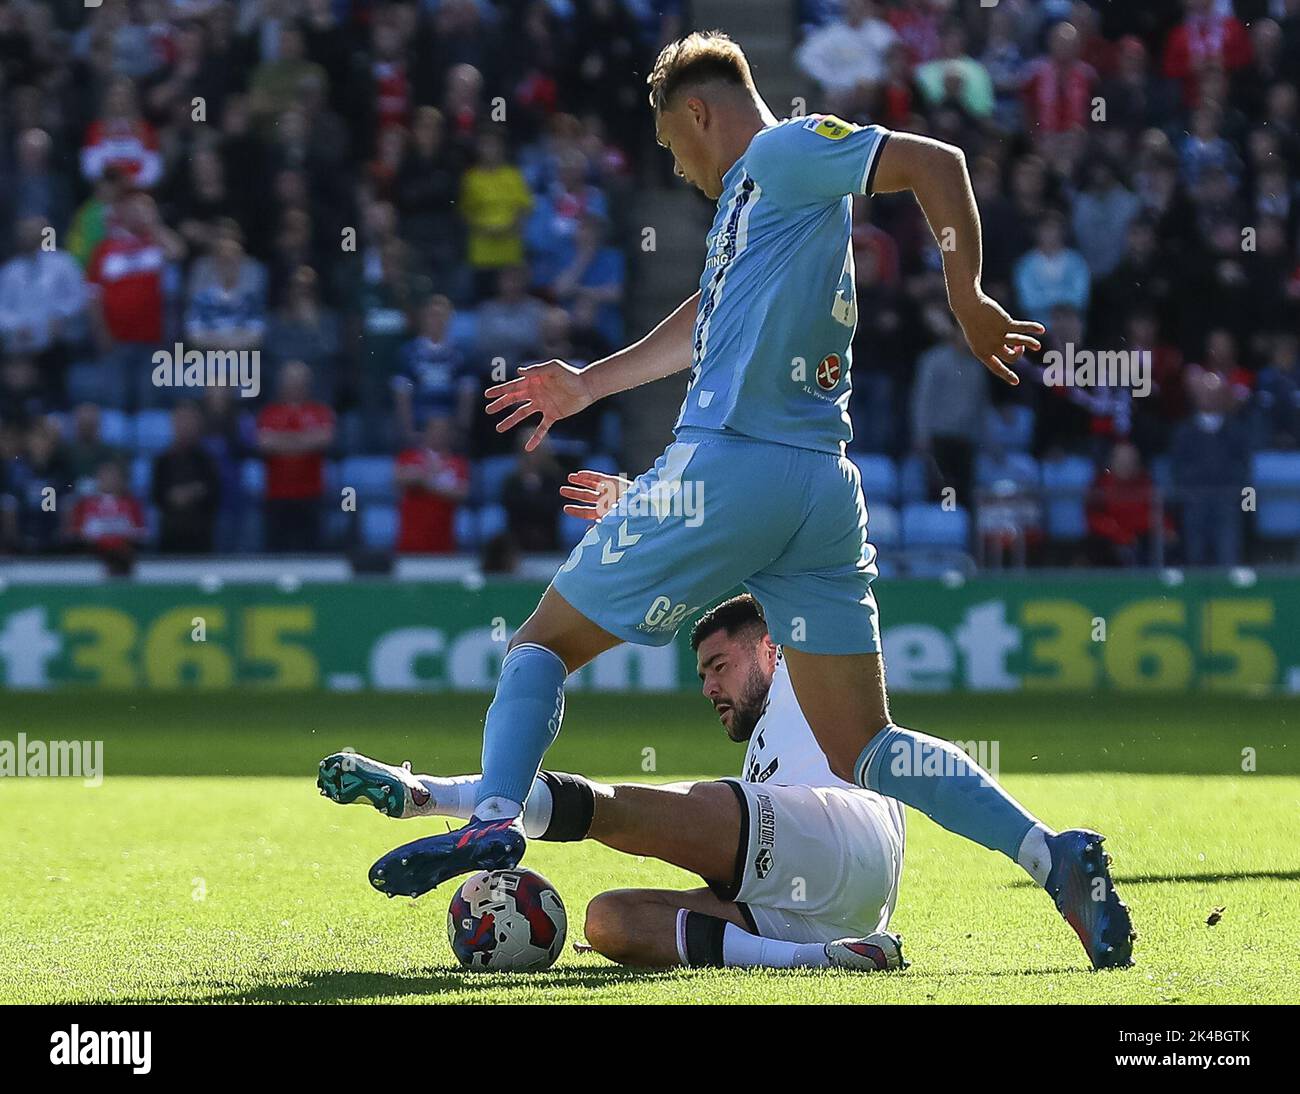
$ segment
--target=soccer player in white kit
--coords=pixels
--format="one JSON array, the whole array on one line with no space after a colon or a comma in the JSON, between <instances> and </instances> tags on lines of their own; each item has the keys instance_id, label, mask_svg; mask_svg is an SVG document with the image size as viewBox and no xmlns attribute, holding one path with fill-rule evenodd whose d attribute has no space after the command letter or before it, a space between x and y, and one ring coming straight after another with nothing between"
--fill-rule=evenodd
<instances>
[{"instance_id":1,"label":"soccer player in white kit","mask_svg":"<svg viewBox=\"0 0 1300 1094\"><path fill-rule=\"evenodd\" d=\"M691 635L703 690L732 741L748 742L740 778L660 786L599 784L576 775L540 772L528 799L523 822L529 838L554 841L593 839L626 853L657 858L701 875L707 887L685 890L625 889L602 892L588 904L585 933L590 946L611 960L634 966L843 967L868 971L902 968L901 944L886 928L897 902L903 860L905 827L901 803L835 777L798 704L785 665L754 597L744 594L723 602L700 618ZM388 799L404 816L471 816L481 777L436 778L355 756L358 772L370 786L384 777L401 792Z\"/></svg>"}]
</instances>

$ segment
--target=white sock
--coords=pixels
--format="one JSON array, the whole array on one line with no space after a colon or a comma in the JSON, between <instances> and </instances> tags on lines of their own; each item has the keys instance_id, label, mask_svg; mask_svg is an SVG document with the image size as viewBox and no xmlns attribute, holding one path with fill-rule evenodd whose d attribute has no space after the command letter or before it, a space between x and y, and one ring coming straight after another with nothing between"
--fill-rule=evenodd
<instances>
[{"instance_id":1,"label":"white sock","mask_svg":"<svg viewBox=\"0 0 1300 1094\"><path fill-rule=\"evenodd\" d=\"M414 807L415 814L419 816L450 816L467 819L472 815L477 789L482 777L478 775L467 775L445 778L421 774L415 777L430 795L429 801L423 805Z\"/></svg>"},{"instance_id":2,"label":"white sock","mask_svg":"<svg viewBox=\"0 0 1300 1094\"><path fill-rule=\"evenodd\" d=\"M729 922L723 930L723 961L727 967L757 967L780 968L826 967L831 964L823 943L796 943L764 938L752 934Z\"/></svg>"},{"instance_id":3,"label":"white sock","mask_svg":"<svg viewBox=\"0 0 1300 1094\"><path fill-rule=\"evenodd\" d=\"M477 792L481 782L481 775L468 775L445 778L421 774L415 776L430 795L429 803L415 807L414 813L418 816L450 816L467 820L474 815ZM524 810L524 833L530 838L538 838L549 826L553 805L552 793L540 776L534 783ZM485 802L506 799L486 799Z\"/></svg>"},{"instance_id":4,"label":"white sock","mask_svg":"<svg viewBox=\"0 0 1300 1094\"><path fill-rule=\"evenodd\" d=\"M1045 887L1051 867L1051 857L1046 838L1057 834L1040 823L1031 828L1024 838L1016 857L1018 863L1040 887Z\"/></svg>"}]
</instances>

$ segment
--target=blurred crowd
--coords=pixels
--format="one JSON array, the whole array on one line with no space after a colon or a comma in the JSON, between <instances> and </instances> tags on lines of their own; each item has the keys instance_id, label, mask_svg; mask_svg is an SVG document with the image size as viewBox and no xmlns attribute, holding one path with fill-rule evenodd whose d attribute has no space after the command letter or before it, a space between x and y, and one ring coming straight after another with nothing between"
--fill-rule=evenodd
<instances>
[{"instance_id":1,"label":"blurred crowd","mask_svg":"<svg viewBox=\"0 0 1300 1094\"><path fill-rule=\"evenodd\" d=\"M617 415L592 415L557 433L545 454L515 461L513 436L499 437L480 410L482 388L529 362L559 356L581 365L622 344L626 265L619 215L652 132L642 83L648 62L678 26L673 4L620 0L422 0L115 0L99 5L0 0L0 349L0 551L31 553L92 549L121 560L143 543L167 553L221 550L307 550L347 545L349 522L330 521L321 504L342 459L384 453L398 511L372 527L374 544L441 553L491 537L453 521L473 464L506 457L516 474L494 494L490 534L509 533L517 549L557 549L555 506L545 535L527 504L510 505L519 478L534 490L539 459L550 483L563 463L618 451ZM180 342L184 351L231 351L256 361L258 397L158 385L154 362Z\"/></svg>"},{"instance_id":2,"label":"blurred crowd","mask_svg":"<svg viewBox=\"0 0 1300 1094\"><path fill-rule=\"evenodd\" d=\"M628 278L640 228L627 222L633 192L662 183L667 158L653 147L643 76L660 45L690 23L690 4L642 0L213 0L0 1L0 554L94 550L123 568L141 547L167 554L372 546L417 554L476 549L504 569L522 552L562 550L575 533L557 515L555 489L567 466L620 467L622 423L615 411L590 412L558 428L540 452L524 454L479 411L481 388L534 360L591 361L624 343ZM961 547L1057 564L1236 563L1268 553L1243 498L1261 457L1300 450L1300 113L1300 0L1145 0L1141 3L1000 0L992 6L948 0L798 0L792 66L812 86L807 108L933 135L964 148L984 219L984 286L1017 313L1048 325L1047 351L1125 351L1150 364L1151 392L1138 398L1126 385L1053 386L1041 356L1023 363L1019 388L998 386L968 354L945 306L939 252L913 200L899 196L857 200L854 245L860 306L854 370L855 451L885 461L900 483L891 502L956 500L970 520ZM155 384L154 355L176 346L258 354L260 394ZM364 481L384 500L349 519L339 493ZM1075 491L1075 517L1053 508L1052 489ZM1284 488L1293 466L1300 500L1300 464L1270 463Z\"/></svg>"},{"instance_id":3,"label":"blurred crowd","mask_svg":"<svg viewBox=\"0 0 1300 1094\"><path fill-rule=\"evenodd\" d=\"M1248 502L1258 455L1300 446L1300 112L1300 0L1147 0L1137 3L1000 0L990 6L934 0L803 0L797 65L821 90L817 102L851 120L928 133L964 149L984 222L984 287L1015 314L1047 324L1047 351L1123 351L1149 367L1150 391L1139 395L1123 384L1068 387L1053 383L1042 357L1024 362L1018 389L999 384L971 359L945 305L939 253L913 200L861 199L855 241L859 318L853 378L858 443L922 468L932 497L951 487L960 501L983 500L972 534L994 547L1009 535L1031 562L1151 563L1151 540L1160 537L1162 560L1230 565L1276 550L1256 540ZM1083 527L1047 528L1052 489L1063 489L1050 464L1087 460ZM1300 502L1300 462L1273 461L1295 479L1289 486ZM1292 532L1277 548L1291 559L1300 520ZM1283 482L1270 485L1267 499L1284 505Z\"/></svg>"}]
</instances>

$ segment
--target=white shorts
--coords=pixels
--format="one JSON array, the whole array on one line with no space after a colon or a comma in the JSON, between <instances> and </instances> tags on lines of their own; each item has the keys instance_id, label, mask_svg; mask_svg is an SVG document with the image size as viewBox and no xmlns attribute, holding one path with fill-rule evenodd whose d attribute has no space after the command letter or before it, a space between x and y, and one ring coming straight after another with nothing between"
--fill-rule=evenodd
<instances>
[{"instance_id":1,"label":"white shorts","mask_svg":"<svg viewBox=\"0 0 1300 1094\"><path fill-rule=\"evenodd\" d=\"M834 787L786 786L724 779L736 792L743 815L735 877L730 884L710 883L715 894L739 904L752 929L760 936L794 942L824 942L846 937L860 937L886 928L896 904L903 860L905 829L902 804L869 791Z\"/></svg>"}]
</instances>

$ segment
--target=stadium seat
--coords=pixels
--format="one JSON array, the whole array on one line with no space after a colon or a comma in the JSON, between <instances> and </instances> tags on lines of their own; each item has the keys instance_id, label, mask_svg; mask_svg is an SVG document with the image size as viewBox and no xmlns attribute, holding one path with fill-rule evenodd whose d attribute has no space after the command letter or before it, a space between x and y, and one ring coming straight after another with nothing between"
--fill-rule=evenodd
<instances>
[{"instance_id":1,"label":"stadium seat","mask_svg":"<svg viewBox=\"0 0 1300 1094\"><path fill-rule=\"evenodd\" d=\"M938 547L964 550L969 542L970 516L965 507L959 506L951 510L937 503L909 503L903 507L901 526L904 547Z\"/></svg>"},{"instance_id":2,"label":"stadium seat","mask_svg":"<svg viewBox=\"0 0 1300 1094\"><path fill-rule=\"evenodd\" d=\"M150 409L138 412L135 418L135 445L140 451L153 455L161 452L171 444L173 437L171 415L169 411L158 409Z\"/></svg>"},{"instance_id":3,"label":"stadium seat","mask_svg":"<svg viewBox=\"0 0 1300 1094\"><path fill-rule=\"evenodd\" d=\"M102 408L100 412L100 435L103 442L111 447L122 448L130 446L134 441L132 434L132 424L130 418L122 411L110 408Z\"/></svg>"},{"instance_id":4,"label":"stadium seat","mask_svg":"<svg viewBox=\"0 0 1300 1094\"><path fill-rule=\"evenodd\" d=\"M260 500L264 497L266 482L265 462L259 458L248 458L242 462L240 470L241 487L245 495L252 500Z\"/></svg>"},{"instance_id":5,"label":"stadium seat","mask_svg":"<svg viewBox=\"0 0 1300 1094\"><path fill-rule=\"evenodd\" d=\"M1059 459L1044 461L1041 465L1041 480L1044 496L1047 534L1051 539L1069 541L1084 539L1087 532L1085 502L1088 489L1095 475L1095 468L1090 460L1081 456L1067 456Z\"/></svg>"},{"instance_id":6,"label":"stadium seat","mask_svg":"<svg viewBox=\"0 0 1300 1094\"><path fill-rule=\"evenodd\" d=\"M1014 404L988 409L985 421L985 444L991 447L1013 452L1027 452L1032 445L1036 416L1031 408Z\"/></svg>"},{"instance_id":7,"label":"stadium seat","mask_svg":"<svg viewBox=\"0 0 1300 1094\"><path fill-rule=\"evenodd\" d=\"M558 533L558 538L561 549L566 551L571 550L592 526L592 521L562 513L559 518Z\"/></svg>"},{"instance_id":8,"label":"stadium seat","mask_svg":"<svg viewBox=\"0 0 1300 1094\"><path fill-rule=\"evenodd\" d=\"M862 490L869 506L874 502L891 503L897 500L899 485L898 469L890 456L874 454L855 454L850 457L858 468L862 479Z\"/></svg>"},{"instance_id":9,"label":"stadium seat","mask_svg":"<svg viewBox=\"0 0 1300 1094\"><path fill-rule=\"evenodd\" d=\"M519 461L513 454L487 457L478 462L472 470L475 481L472 493L474 500L482 504L492 504L500 501L503 487Z\"/></svg>"},{"instance_id":10,"label":"stadium seat","mask_svg":"<svg viewBox=\"0 0 1300 1094\"><path fill-rule=\"evenodd\" d=\"M339 489L350 487L356 490L359 509L364 504L379 502L390 503L396 500L394 460L387 456L352 456L339 462L336 482Z\"/></svg>"},{"instance_id":11,"label":"stadium seat","mask_svg":"<svg viewBox=\"0 0 1300 1094\"><path fill-rule=\"evenodd\" d=\"M976 486L1000 493L1008 493L1008 486L1031 491L1038 489L1041 474L1038 461L1026 452L1005 451L999 459L982 452L976 458L974 471Z\"/></svg>"},{"instance_id":12,"label":"stadium seat","mask_svg":"<svg viewBox=\"0 0 1300 1094\"><path fill-rule=\"evenodd\" d=\"M398 517L396 505L372 502L358 507L361 520L361 533L363 545L369 548L387 550L392 548L397 537L398 525Z\"/></svg>"},{"instance_id":13,"label":"stadium seat","mask_svg":"<svg viewBox=\"0 0 1300 1094\"><path fill-rule=\"evenodd\" d=\"M1252 463L1252 483L1258 492L1257 503L1256 530L1260 537L1269 540L1292 539L1300 535L1300 452L1263 451L1255 454Z\"/></svg>"},{"instance_id":14,"label":"stadium seat","mask_svg":"<svg viewBox=\"0 0 1300 1094\"><path fill-rule=\"evenodd\" d=\"M129 488L138 500L146 501L150 496L152 481L152 471L153 457L146 455L137 455L131 459L129 471Z\"/></svg>"},{"instance_id":15,"label":"stadium seat","mask_svg":"<svg viewBox=\"0 0 1300 1094\"><path fill-rule=\"evenodd\" d=\"M902 461L899 480L900 492L899 499L903 502L917 502L925 500L928 493L926 468L921 458L915 454L911 454Z\"/></svg>"},{"instance_id":16,"label":"stadium seat","mask_svg":"<svg viewBox=\"0 0 1300 1094\"><path fill-rule=\"evenodd\" d=\"M890 504L873 502L868 498L868 538L877 548L893 548L899 545L901 538L901 524L900 515L896 507Z\"/></svg>"}]
</instances>

